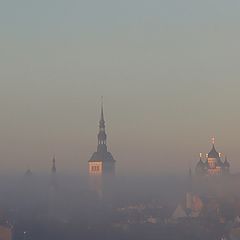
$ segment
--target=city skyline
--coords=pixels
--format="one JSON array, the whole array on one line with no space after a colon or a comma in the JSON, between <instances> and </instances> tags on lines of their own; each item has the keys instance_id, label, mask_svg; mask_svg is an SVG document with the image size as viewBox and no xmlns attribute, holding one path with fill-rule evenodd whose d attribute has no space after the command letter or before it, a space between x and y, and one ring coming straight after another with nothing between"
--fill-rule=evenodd
<instances>
[{"instance_id":1,"label":"city skyline","mask_svg":"<svg viewBox=\"0 0 240 240\"><path fill-rule=\"evenodd\" d=\"M0 189L0 240L73 240L77 239L92 240L200 240L240 240L240 161L239 128L240 76L240 1L212 0L193 1L189 0L123 0L119 1L107 0L43 0L39 1L23 0L2 0L0 4Z\"/></svg>"},{"instance_id":2,"label":"city skyline","mask_svg":"<svg viewBox=\"0 0 240 240\"><path fill-rule=\"evenodd\" d=\"M103 106L103 95L101 98L101 105L99 126L99 132L97 136L98 142L97 151L93 153L93 154L89 161L88 162L88 172L85 168L83 175L88 175L85 173L88 173L91 177L91 174L98 176L100 176L104 173L102 164L100 167L99 162L105 163L103 162L105 161L109 161L109 157L111 161L116 162L116 160L112 157L111 152L108 152L107 147L107 136L105 130L106 129L105 122ZM216 158L219 158L219 162L222 157L228 162L226 153L220 152L218 153L215 149L215 144L216 140L215 137L211 137L212 148L210 152L204 156L202 152L199 153L200 157L198 164L197 161L193 161L186 166L186 169L188 166L191 170L192 169L196 168L196 169L196 175L199 175L197 168L197 165L203 161L204 161L208 162L209 154L213 154L211 153L214 152ZM56 171L55 162L55 155L54 153L52 160L52 164L51 172L55 172ZM27 170L25 174L25 176L28 172L32 174L31 168L27 168ZM108 156L102 155L106 151L107 154L111 154ZM137 174L137 175L140 173L134 172L130 173L134 175ZM114 170L109 171L113 173L115 172L115 167L113 167ZM233 171L232 173L238 173L237 171ZM169 172L170 174L174 174L174 172ZM38 172L36 168L34 172ZM94 166L95 162L98 165ZM63 169L62 174L64 171ZM202 175L202 173L199 174Z\"/></svg>"}]
</instances>

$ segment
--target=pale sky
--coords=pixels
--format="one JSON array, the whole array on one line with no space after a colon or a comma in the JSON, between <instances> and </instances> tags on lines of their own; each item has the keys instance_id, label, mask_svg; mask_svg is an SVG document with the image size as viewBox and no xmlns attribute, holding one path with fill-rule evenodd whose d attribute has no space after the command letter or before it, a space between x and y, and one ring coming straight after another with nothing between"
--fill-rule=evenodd
<instances>
[{"instance_id":1,"label":"pale sky","mask_svg":"<svg viewBox=\"0 0 240 240\"><path fill-rule=\"evenodd\" d=\"M36 172L49 170L52 156L56 155L58 169L62 172L72 172L87 173L87 162L96 148L96 139L100 110L100 96L104 96L108 141L109 149L117 161L117 171L121 174L133 173L150 174L184 172L190 165L194 167L199 157L199 152L207 153L211 146L211 137L216 136L216 149L228 155L234 173L240 170L239 124L240 120L239 102L240 76L240 0L204 0L200 1L158 0L87 1L71 0L43 0L39 1L25 0L2 0L0 4L0 141L0 171L24 171L29 167Z\"/></svg>"}]
</instances>

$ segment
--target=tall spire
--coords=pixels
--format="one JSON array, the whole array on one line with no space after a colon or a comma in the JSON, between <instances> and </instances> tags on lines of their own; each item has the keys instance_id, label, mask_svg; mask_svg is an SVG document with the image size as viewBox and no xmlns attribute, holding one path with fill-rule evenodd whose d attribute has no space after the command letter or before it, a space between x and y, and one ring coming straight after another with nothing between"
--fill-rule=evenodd
<instances>
[{"instance_id":1,"label":"tall spire","mask_svg":"<svg viewBox=\"0 0 240 240\"><path fill-rule=\"evenodd\" d=\"M105 124L103 108L103 97L101 97L101 114L99 124L98 142L98 151L103 152L103 151L106 152L107 150L106 142L107 136L105 130Z\"/></svg>"},{"instance_id":2,"label":"tall spire","mask_svg":"<svg viewBox=\"0 0 240 240\"><path fill-rule=\"evenodd\" d=\"M101 121L105 122L104 121L104 117L103 110L103 96L101 96Z\"/></svg>"}]
</instances>

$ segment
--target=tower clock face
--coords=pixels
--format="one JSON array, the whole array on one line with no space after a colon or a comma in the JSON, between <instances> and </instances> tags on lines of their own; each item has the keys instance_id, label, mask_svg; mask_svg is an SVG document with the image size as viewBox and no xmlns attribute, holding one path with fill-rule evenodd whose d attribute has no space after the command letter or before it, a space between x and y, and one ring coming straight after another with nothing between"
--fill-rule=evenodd
<instances>
[{"instance_id":1,"label":"tower clock face","mask_svg":"<svg viewBox=\"0 0 240 240\"><path fill-rule=\"evenodd\" d=\"M90 162L89 165L89 173L93 175L98 175L102 173L102 162Z\"/></svg>"}]
</instances>

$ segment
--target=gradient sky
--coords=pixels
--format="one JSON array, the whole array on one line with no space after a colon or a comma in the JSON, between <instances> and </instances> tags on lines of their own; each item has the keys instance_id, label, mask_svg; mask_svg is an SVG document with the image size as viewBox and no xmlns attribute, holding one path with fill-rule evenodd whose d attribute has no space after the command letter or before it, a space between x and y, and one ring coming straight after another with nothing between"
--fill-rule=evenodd
<instances>
[{"instance_id":1,"label":"gradient sky","mask_svg":"<svg viewBox=\"0 0 240 240\"><path fill-rule=\"evenodd\" d=\"M39 1L25 0L2 0L0 4L0 141L0 171L23 171L30 166L35 171L49 171L52 155L56 154L58 170L62 172L79 172L86 175L88 161L97 144L96 138L100 109L100 96L104 97L109 149L116 159L119 174L135 173L140 174L159 174L163 172L185 172L189 165L195 166L200 151L206 154L210 149L210 138L215 135L217 151L227 153L232 166L233 173L240 170L239 124L240 120L239 101L240 77L240 0L204 0L200 1L188 0L155 0L88 1L70 0L43 0Z\"/></svg>"}]
</instances>

